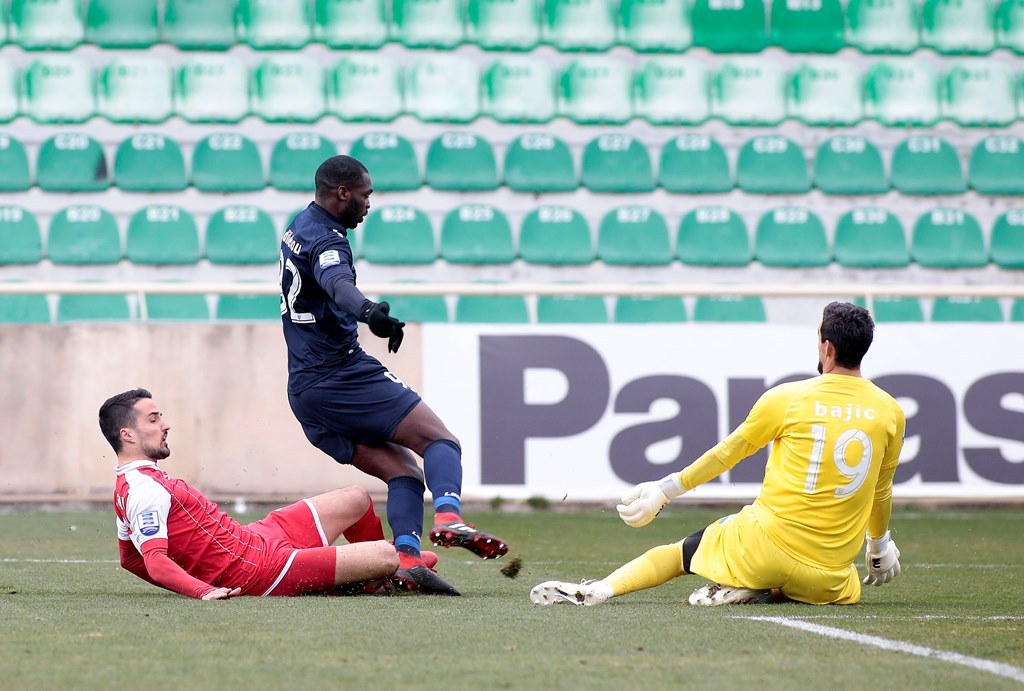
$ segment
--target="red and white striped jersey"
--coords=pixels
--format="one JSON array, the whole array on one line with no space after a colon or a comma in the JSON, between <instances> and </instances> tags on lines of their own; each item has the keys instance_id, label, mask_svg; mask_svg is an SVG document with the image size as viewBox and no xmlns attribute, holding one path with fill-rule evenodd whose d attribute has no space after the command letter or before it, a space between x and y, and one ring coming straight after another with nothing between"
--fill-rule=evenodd
<instances>
[{"instance_id":1,"label":"red and white striped jersey","mask_svg":"<svg viewBox=\"0 0 1024 691\"><path fill-rule=\"evenodd\" d=\"M171 477L150 460L140 460L116 467L117 478L114 499L118 539L131 541L140 553L144 553L142 545L153 540L166 540L167 556L194 578L214 586L250 588L280 571L280 551L272 548L264 537L240 524L221 510L200 492L183 480Z\"/></svg>"}]
</instances>

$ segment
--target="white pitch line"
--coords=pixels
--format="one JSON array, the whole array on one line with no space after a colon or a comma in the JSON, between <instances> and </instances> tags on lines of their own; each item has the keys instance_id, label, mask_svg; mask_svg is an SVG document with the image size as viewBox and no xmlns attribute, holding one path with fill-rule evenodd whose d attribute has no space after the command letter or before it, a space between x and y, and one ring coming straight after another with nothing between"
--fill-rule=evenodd
<instances>
[{"instance_id":1,"label":"white pitch line","mask_svg":"<svg viewBox=\"0 0 1024 691\"><path fill-rule=\"evenodd\" d=\"M75 559L42 559L20 558L0 558L0 562L5 563L47 563L70 564L88 564L111 563L120 563L116 560L97 560Z\"/></svg>"},{"instance_id":2,"label":"white pitch line","mask_svg":"<svg viewBox=\"0 0 1024 691\"><path fill-rule=\"evenodd\" d=\"M831 638L850 641L882 649L946 661L1011 679L1024 684L1024 669L1013 665L931 648L902 641L891 640L875 636L863 634L789 618L768 616L754 616L747 619L773 623Z\"/></svg>"},{"instance_id":3,"label":"white pitch line","mask_svg":"<svg viewBox=\"0 0 1024 691\"><path fill-rule=\"evenodd\" d=\"M884 620L941 620L964 621L1024 621L1024 616L1014 615L915 615L908 616L902 615L884 615L824 614L822 615L799 615L799 620L832 620L841 621ZM736 616L737 619L749 619L749 616Z\"/></svg>"}]
</instances>

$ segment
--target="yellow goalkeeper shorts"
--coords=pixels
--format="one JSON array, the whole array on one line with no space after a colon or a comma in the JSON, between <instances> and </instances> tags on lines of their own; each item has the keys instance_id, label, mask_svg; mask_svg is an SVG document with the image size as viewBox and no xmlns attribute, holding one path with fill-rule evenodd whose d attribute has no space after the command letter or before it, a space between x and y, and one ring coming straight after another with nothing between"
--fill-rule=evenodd
<instances>
[{"instance_id":1,"label":"yellow goalkeeper shorts","mask_svg":"<svg viewBox=\"0 0 1024 691\"><path fill-rule=\"evenodd\" d=\"M719 520L706 528L690 565L690 571L720 585L758 589L778 588L787 598L812 604L854 604L860 601L861 586L856 567L852 564L840 570L829 570L804 563L787 554L772 541L761 527L752 509L749 505L737 513Z\"/></svg>"}]
</instances>

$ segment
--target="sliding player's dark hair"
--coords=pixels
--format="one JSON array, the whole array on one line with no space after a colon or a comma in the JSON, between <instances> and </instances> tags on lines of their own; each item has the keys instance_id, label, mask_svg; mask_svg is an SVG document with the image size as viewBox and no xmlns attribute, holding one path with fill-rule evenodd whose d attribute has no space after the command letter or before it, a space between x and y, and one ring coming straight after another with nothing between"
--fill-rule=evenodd
<instances>
[{"instance_id":1,"label":"sliding player's dark hair","mask_svg":"<svg viewBox=\"0 0 1024 691\"><path fill-rule=\"evenodd\" d=\"M865 308L846 302L832 302L825 307L821 325L821 341L831 341L836 350L836 362L839 366L850 369L858 369L873 340L874 323L872 317Z\"/></svg>"},{"instance_id":2,"label":"sliding player's dark hair","mask_svg":"<svg viewBox=\"0 0 1024 691\"><path fill-rule=\"evenodd\" d=\"M356 159L346 155L336 155L325 160L318 168L315 175L315 185L317 195L329 195L340 186L351 187L362 182L364 176L368 171L366 167Z\"/></svg>"},{"instance_id":3,"label":"sliding player's dark hair","mask_svg":"<svg viewBox=\"0 0 1024 691\"><path fill-rule=\"evenodd\" d=\"M122 448L122 442L120 438L120 429L128 427L134 428L135 422L135 415L134 406L140 399L152 399L152 394L146 389L138 388L115 395L107 400L99 408L99 423L101 431L116 453L120 452Z\"/></svg>"}]
</instances>

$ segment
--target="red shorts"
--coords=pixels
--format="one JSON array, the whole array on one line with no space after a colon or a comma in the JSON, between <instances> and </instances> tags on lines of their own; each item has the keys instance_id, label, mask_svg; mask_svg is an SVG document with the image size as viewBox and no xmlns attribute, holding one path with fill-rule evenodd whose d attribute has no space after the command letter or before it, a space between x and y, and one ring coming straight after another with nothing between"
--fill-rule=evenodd
<instances>
[{"instance_id":1,"label":"red shorts","mask_svg":"<svg viewBox=\"0 0 1024 691\"><path fill-rule=\"evenodd\" d=\"M264 537L271 554L268 563L267 578L261 579L242 594L252 595L295 596L326 590L334 586L336 562L336 549L328 543L315 511L307 499L271 512L265 519L248 524L246 528Z\"/></svg>"}]
</instances>

